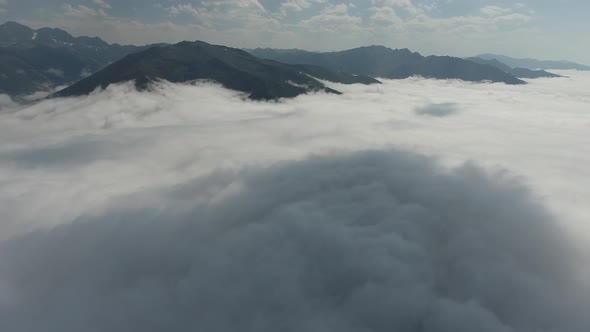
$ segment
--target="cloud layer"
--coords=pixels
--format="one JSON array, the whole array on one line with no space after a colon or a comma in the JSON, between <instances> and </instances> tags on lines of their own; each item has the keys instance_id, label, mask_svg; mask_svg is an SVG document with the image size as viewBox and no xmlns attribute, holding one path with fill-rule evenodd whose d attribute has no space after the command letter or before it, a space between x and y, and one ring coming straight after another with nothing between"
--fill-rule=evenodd
<instances>
[{"instance_id":1,"label":"cloud layer","mask_svg":"<svg viewBox=\"0 0 590 332\"><path fill-rule=\"evenodd\" d=\"M103 331L197 329L219 331L249 330L438 331L587 331L590 324L583 310L589 306L587 241L588 232L588 153L588 73L566 72L567 78L535 80L524 86L411 79L388 82L378 86L333 86L344 95L313 94L275 103L247 101L244 96L211 84L182 85L160 84L149 92L135 92L131 85L117 85L87 97L49 100L23 107L2 96L0 118L0 330Z\"/></svg>"},{"instance_id":2,"label":"cloud layer","mask_svg":"<svg viewBox=\"0 0 590 332\"><path fill-rule=\"evenodd\" d=\"M120 200L116 207L47 232L35 233L0 246L0 328L9 331L129 331L201 330L214 331L323 331L328 330L351 331L587 331L590 326L585 310L590 302L582 297L573 273L572 256L560 231L542 208L530 200L526 190L501 177L490 178L475 167L466 166L443 175L429 159L399 152L366 152L349 156L313 157L305 161L232 173L221 172L171 189Z\"/></svg>"}]
</instances>

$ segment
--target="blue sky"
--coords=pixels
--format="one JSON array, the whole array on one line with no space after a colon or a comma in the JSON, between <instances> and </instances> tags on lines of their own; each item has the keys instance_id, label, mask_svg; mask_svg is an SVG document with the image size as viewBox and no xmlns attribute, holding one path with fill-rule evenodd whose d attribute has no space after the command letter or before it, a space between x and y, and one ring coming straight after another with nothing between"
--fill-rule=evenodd
<instances>
[{"instance_id":1,"label":"blue sky","mask_svg":"<svg viewBox=\"0 0 590 332\"><path fill-rule=\"evenodd\" d=\"M381 44L396 48L408 48L426 54L444 54L462 56L491 52L523 57L527 56L550 59L566 59L590 63L590 46L585 35L590 29L590 0L523 0L519 1L489 0L222 0L0 0L0 21L14 20L36 27L48 26L63 28L75 35L97 35L110 42L141 44L164 41L199 40L239 47L263 47L300 48L314 50L336 50L374 44Z\"/></svg>"}]
</instances>

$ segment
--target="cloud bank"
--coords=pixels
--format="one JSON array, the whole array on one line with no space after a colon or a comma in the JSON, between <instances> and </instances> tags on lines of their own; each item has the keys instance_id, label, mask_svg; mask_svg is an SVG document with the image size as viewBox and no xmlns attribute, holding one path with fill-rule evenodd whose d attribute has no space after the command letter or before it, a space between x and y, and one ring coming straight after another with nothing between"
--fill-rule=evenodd
<instances>
[{"instance_id":1,"label":"cloud bank","mask_svg":"<svg viewBox=\"0 0 590 332\"><path fill-rule=\"evenodd\" d=\"M241 95L212 84L178 85L162 83L149 92L136 92L131 85L117 85L83 98L54 99L28 106L4 103L0 115L0 329L10 331L104 331L200 329L214 331L246 330L441 331L588 331L590 323L584 312L590 303L588 292L588 198L589 172L586 166L590 115L587 111L589 75L568 71L569 78L535 80L524 87L417 79L386 81L380 86L332 86L344 95L314 94L274 103L248 101ZM441 104L462 110L440 116ZM416 114L427 109L430 116Z\"/></svg>"},{"instance_id":2,"label":"cloud bank","mask_svg":"<svg viewBox=\"0 0 590 332\"><path fill-rule=\"evenodd\" d=\"M329 330L352 331L586 331L590 326L585 311L590 302L580 296L573 274L571 255L560 231L542 207L532 202L524 189L501 177L489 177L471 165L443 175L429 159L399 152L367 152L347 156L313 157L304 161L232 173L220 173L144 197L129 197L95 217L77 219L76 223L9 241L0 246L0 271L4 301L0 305L0 328L9 331L129 331L199 330L218 331L322 331Z\"/></svg>"}]
</instances>

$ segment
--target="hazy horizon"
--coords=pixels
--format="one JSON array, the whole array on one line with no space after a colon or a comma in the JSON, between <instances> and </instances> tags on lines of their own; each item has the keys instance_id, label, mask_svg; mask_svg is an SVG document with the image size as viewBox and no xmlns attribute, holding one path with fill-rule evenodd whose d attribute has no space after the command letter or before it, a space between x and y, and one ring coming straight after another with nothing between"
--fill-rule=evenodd
<instances>
[{"instance_id":1,"label":"hazy horizon","mask_svg":"<svg viewBox=\"0 0 590 332\"><path fill-rule=\"evenodd\" d=\"M298 0L273 1L269 0L178 1L174 0L125 1L91 0L26 0L22 1L2 0L0 4L0 21L17 21L35 28L46 27L58 27L76 35L98 36L111 43L134 44L139 45L162 42L174 43L184 40L198 40L240 48L270 47L275 48L297 48L315 51L335 51L366 45L383 45L394 48L408 48L426 55L447 55L465 57L485 53L494 53L520 58L533 58L545 60L565 60L590 64L590 46L580 42L580 36L587 26L587 20L583 13L590 11L590 3L582 1L491 1L485 0L473 1L461 0L447 1L425 0L374 0L370 1Z\"/></svg>"}]
</instances>

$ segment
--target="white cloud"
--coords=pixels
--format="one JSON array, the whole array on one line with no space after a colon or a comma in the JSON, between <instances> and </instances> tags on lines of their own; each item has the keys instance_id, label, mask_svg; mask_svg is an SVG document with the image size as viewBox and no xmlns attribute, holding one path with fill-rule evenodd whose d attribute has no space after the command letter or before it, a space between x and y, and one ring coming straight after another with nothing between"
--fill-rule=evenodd
<instances>
[{"instance_id":1,"label":"white cloud","mask_svg":"<svg viewBox=\"0 0 590 332\"><path fill-rule=\"evenodd\" d=\"M590 178L587 130L590 74L567 72L571 78L535 80L524 86L410 79L369 86L332 85L345 93L341 96L317 94L271 103L245 101L243 95L208 84L186 85L160 84L154 91L141 93L124 84L87 97L49 100L17 110L9 102L0 114L0 237L13 239L0 244L0 330L78 331L89 325L102 330L127 331L132 324L140 329L156 324L173 331L181 327L196 330L285 330L391 331L420 323L423 331L459 330L498 331L541 330L549 326L559 331L586 332L590 324L586 312L589 298L578 273L587 273L588 261L571 253L570 243L585 248L590 235L588 197ZM55 224L63 227L17 239L13 235ZM437 157L437 162L413 153Z\"/></svg>"},{"instance_id":2,"label":"white cloud","mask_svg":"<svg viewBox=\"0 0 590 332\"><path fill-rule=\"evenodd\" d=\"M513 13L511 14L500 16L498 16L494 18L494 22L499 26L506 23L514 25L521 25L531 21L531 17L527 15L517 13Z\"/></svg>"},{"instance_id":3,"label":"white cloud","mask_svg":"<svg viewBox=\"0 0 590 332\"><path fill-rule=\"evenodd\" d=\"M263 12L266 12L265 8L261 4L258 0L205 0L202 1L203 5L208 6L226 6L242 8L255 8Z\"/></svg>"},{"instance_id":4,"label":"white cloud","mask_svg":"<svg viewBox=\"0 0 590 332\"><path fill-rule=\"evenodd\" d=\"M104 0L93 0L93 3L104 9L111 9L112 7L109 3Z\"/></svg>"},{"instance_id":5,"label":"white cloud","mask_svg":"<svg viewBox=\"0 0 590 332\"><path fill-rule=\"evenodd\" d=\"M411 0L371 0L371 3L375 5L388 6L393 6L410 7L414 7L414 6Z\"/></svg>"},{"instance_id":6,"label":"white cloud","mask_svg":"<svg viewBox=\"0 0 590 332\"><path fill-rule=\"evenodd\" d=\"M103 9L95 9L82 5L78 5L74 6L70 4L65 4L61 7L64 11L64 15L68 17L73 17L78 19L82 19L96 17L105 17L106 15Z\"/></svg>"},{"instance_id":7,"label":"white cloud","mask_svg":"<svg viewBox=\"0 0 590 332\"><path fill-rule=\"evenodd\" d=\"M298 12L311 7L312 5L317 4L322 4L327 3L327 0L287 0L281 3L280 11L281 11L283 15L289 13L287 12L293 11Z\"/></svg>"},{"instance_id":8,"label":"white cloud","mask_svg":"<svg viewBox=\"0 0 590 332\"><path fill-rule=\"evenodd\" d=\"M415 4L410 1L391 1L375 0L365 3L365 8L358 3L330 3L323 0L288 0L269 11L257 0L225 1L178 2L167 7L159 6L168 17L160 21L147 23L140 20L117 17L106 13L102 8L90 8L85 6L63 5L64 12L56 16L49 15L41 22L27 22L34 26L58 26L76 35L97 35L110 42L141 44L199 39L218 44L249 48L260 47L297 48L328 51L345 49L370 44L381 44L389 46L407 48L427 54L466 56L486 52L501 53L508 49L521 51L511 54L518 56L532 56L535 39L530 37L536 32L532 30L534 16L525 8L515 8L509 9L496 6L486 6L470 15L442 17L433 15L431 11L435 4ZM192 17L191 21L177 21L180 14Z\"/></svg>"},{"instance_id":9,"label":"white cloud","mask_svg":"<svg viewBox=\"0 0 590 332\"><path fill-rule=\"evenodd\" d=\"M200 15L199 11L190 4L177 4L179 5L172 6L167 8L167 9L170 14L171 15L175 16L184 13L197 17Z\"/></svg>"},{"instance_id":10,"label":"white cloud","mask_svg":"<svg viewBox=\"0 0 590 332\"><path fill-rule=\"evenodd\" d=\"M513 13L511 12L513 11L509 8L504 8L496 6L487 6L480 9L481 13L482 13L488 16L500 16Z\"/></svg>"},{"instance_id":11,"label":"white cloud","mask_svg":"<svg viewBox=\"0 0 590 332\"><path fill-rule=\"evenodd\" d=\"M422 13L422 10L415 6L411 0L371 0L371 2L373 6L382 7L395 7L402 8L406 10L415 15L415 14Z\"/></svg>"},{"instance_id":12,"label":"white cloud","mask_svg":"<svg viewBox=\"0 0 590 332\"><path fill-rule=\"evenodd\" d=\"M374 13L370 16L370 20L374 22L379 26L402 26L404 22L392 7L371 7L370 10Z\"/></svg>"},{"instance_id":13,"label":"white cloud","mask_svg":"<svg viewBox=\"0 0 590 332\"><path fill-rule=\"evenodd\" d=\"M54 68L50 68L48 69L44 72L53 76L60 77L64 78L64 71L60 69Z\"/></svg>"},{"instance_id":14,"label":"white cloud","mask_svg":"<svg viewBox=\"0 0 590 332\"><path fill-rule=\"evenodd\" d=\"M9 96L8 95L0 94L0 110L5 109L13 109L17 108L18 104Z\"/></svg>"},{"instance_id":15,"label":"white cloud","mask_svg":"<svg viewBox=\"0 0 590 332\"><path fill-rule=\"evenodd\" d=\"M569 170L572 163L582 165L584 160L573 162L566 146L574 148L584 146L586 139L585 101L589 98L582 87L586 82L583 75L578 81L565 79L542 80L520 87L423 80L388 81L382 86L335 86L346 94L342 96L310 96L279 104L243 103L234 93L212 87L163 87L158 94L138 94L115 88L96 96L67 101L55 100L43 102L15 115L2 115L1 129L4 148L41 147L48 142L66 142L92 132L109 142L114 132L146 128L145 137L158 136L146 129L180 126L178 139L190 138L190 144L163 157L167 166L153 168L154 172L163 171L176 164L184 164L193 158L189 151L226 151L190 169L201 172L230 160L240 163L301 156L302 152L311 151L338 142L334 147L347 146L352 149L383 146L394 143L415 147L421 152L435 154L440 151L446 151L447 156L456 161L469 159L503 165L538 180L536 189L555 200L561 200L555 193L566 187L582 195L588 184L580 179L590 178L584 172L568 178L567 172L548 181L542 179L560 170ZM450 118L433 121L414 116L415 108L438 103L455 103L464 110ZM144 168L145 178L138 169L130 169L126 159L117 162L123 179L133 174L128 182L120 184L123 193L133 189L123 189L131 183L144 184L150 178L166 180L150 173L150 168ZM106 194L112 179L76 177L73 172L66 172L52 179L74 183L82 179L81 186L95 186L97 194ZM133 164L149 166L152 148L163 153L157 145L149 146L145 156L138 153ZM258 146L258 141L266 142L261 153L241 151L244 145ZM7 177L26 179L29 171L16 168ZM301 147L284 150L283 142L289 145L292 139L303 142ZM193 131L190 123L206 125L217 130ZM194 100L200 100L203 109L211 109L205 112L194 112ZM34 190L42 197L52 197L40 187ZM170 141L161 141L161 147L175 145L173 135ZM547 153L533 154L540 147L546 148ZM206 139L214 133L227 136ZM332 124L308 127L307 123ZM268 117L268 122L249 120ZM560 202L568 206L572 203L567 198ZM488 130L483 130L478 126L484 121ZM362 119L357 116L359 109L364 110ZM554 112L556 106L568 111ZM48 190L55 191L58 187L46 186ZM25 209L20 212L27 214L34 210ZM337 115L336 124L329 120ZM280 120L282 115L294 115Z\"/></svg>"},{"instance_id":16,"label":"white cloud","mask_svg":"<svg viewBox=\"0 0 590 332\"><path fill-rule=\"evenodd\" d=\"M330 4L323 9L320 13L308 19L303 20L297 24L298 26L314 32L327 32L340 34L342 38L347 37L342 35L342 32L347 31L357 31L362 29L362 18L351 14L349 12L350 5L346 4L342 4L334 5Z\"/></svg>"},{"instance_id":17,"label":"white cloud","mask_svg":"<svg viewBox=\"0 0 590 332\"><path fill-rule=\"evenodd\" d=\"M495 23L499 28L506 24L510 24L513 28L514 25L518 26L519 25L525 24L532 20L532 16L524 14L515 12L509 8L504 8L496 6L486 6L481 9L481 13L491 18L493 23ZM516 6L517 9L522 7Z\"/></svg>"}]
</instances>

